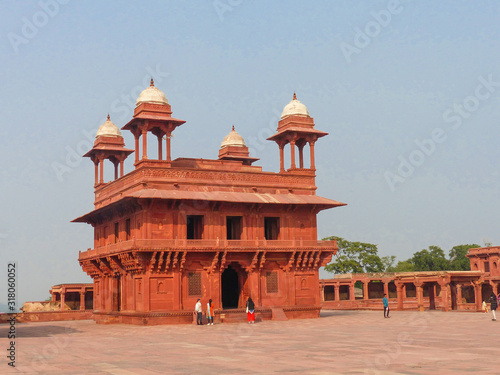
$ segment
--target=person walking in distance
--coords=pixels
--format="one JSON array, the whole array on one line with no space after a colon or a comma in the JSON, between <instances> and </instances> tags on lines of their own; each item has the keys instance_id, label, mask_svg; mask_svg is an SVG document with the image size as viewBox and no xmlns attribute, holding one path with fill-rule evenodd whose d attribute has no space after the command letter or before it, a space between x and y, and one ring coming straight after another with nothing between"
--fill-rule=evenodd
<instances>
[{"instance_id":1,"label":"person walking in distance","mask_svg":"<svg viewBox=\"0 0 500 375\"><path fill-rule=\"evenodd\" d=\"M195 307L195 311L197 315L197 325L203 325L202 322L202 305L200 299L198 299L196 304Z\"/></svg>"},{"instance_id":2,"label":"person walking in distance","mask_svg":"<svg viewBox=\"0 0 500 375\"><path fill-rule=\"evenodd\" d=\"M386 294L384 294L383 300L384 314L384 318L389 318L389 306L388 299Z\"/></svg>"},{"instance_id":3,"label":"person walking in distance","mask_svg":"<svg viewBox=\"0 0 500 375\"><path fill-rule=\"evenodd\" d=\"M498 306L497 299L494 293L492 293L490 297L490 301L491 305L490 306L493 317L492 320L495 321L496 321L496 310Z\"/></svg>"},{"instance_id":4,"label":"person walking in distance","mask_svg":"<svg viewBox=\"0 0 500 375\"><path fill-rule=\"evenodd\" d=\"M255 305L251 297L249 297L246 304L246 308L248 323L250 324L254 324L255 322Z\"/></svg>"},{"instance_id":5,"label":"person walking in distance","mask_svg":"<svg viewBox=\"0 0 500 375\"><path fill-rule=\"evenodd\" d=\"M208 325L213 325L214 312L213 311L212 299L209 299L209 301L207 304L207 311Z\"/></svg>"}]
</instances>

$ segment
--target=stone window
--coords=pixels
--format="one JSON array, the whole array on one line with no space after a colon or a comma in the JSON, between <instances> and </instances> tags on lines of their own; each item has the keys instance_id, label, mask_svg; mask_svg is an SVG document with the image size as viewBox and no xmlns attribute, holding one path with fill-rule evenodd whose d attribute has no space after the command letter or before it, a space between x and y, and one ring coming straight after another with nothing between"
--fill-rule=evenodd
<instances>
[{"instance_id":1,"label":"stone window","mask_svg":"<svg viewBox=\"0 0 500 375\"><path fill-rule=\"evenodd\" d=\"M103 231L102 243L101 246L106 246L108 241L108 226L104 226Z\"/></svg>"},{"instance_id":2,"label":"stone window","mask_svg":"<svg viewBox=\"0 0 500 375\"><path fill-rule=\"evenodd\" d=\"M485 261L484 264L484 272L488 273L489 271L490 273L490 266L489 261Z\"/></svg>"},{"instance_id":3,"label":"stone window","mask_svg":"<svg viewBox=\"0 0 500 375\"><path fill-rule=\"evenodd\" d=\"M264 219L265 235L266 240L277 240L279 235L280 229L279 217L267 217Z\"/></svg>"},{"instance_id":4,"label":"stone window","mask_svg":"<svg viewBox=\"0 0 500 375\"><path fill-rule=\"evenodd\" d=\"M119 224L117 221L114 225L114 243L117 243L119 239Z\"/></svg>"},{"instance_id":5,"label":"stone window","mask_svg":"<svg viewBox=\"0 0 500 375\"><path fill-rule=\"evenodd\" d=\"M190 272L188 275L188 295L191 296L201 296L202 292L201 273L197 272Z\"/></svg>"},{"instance_id":6,"label":"stone window","mask_svg":"<svg viewBox=\"0 0 500 375\"><path fill-rule=\"evenodd\" d=\"M203 216L201 215L189 215L187 216L186 227L186 238L189 239L202 239L203 233Z\"/></svg>"},{"instance_id":7,"label":"stone window","mask_svg":"<svg viewBox=\"0 0 500 375\"><path fill-rule=\"evenodd\" d=\"M125 222L125 226L126 240L129 240L131 236L131 221L129 217Z\"/></svg>"},{"instance_id":8,"label":"stone window","mask_svg":"<svg viewBox=\"0 0 500 375\"><path fill-rule=\"evenodd\" d=\"M230 240L240 240L241 238L243 226L242 223L242 217L240 216L227 216L226 219L227 239Z\"/></svg>"},{"instance_id":9,"label":"stone window","mask_svg":"<svg viewBox=\"0 0 500 375\"><path fill-rule=\"evenodd\" d=\"M157 284L157 294L163 294L167 293L165 283L163 281L159 281Z\"/></svg>"},{"instance_id":10,"label":"stone window","mask_svg":"<svg viewBox=\"0 0 500 375\"><path fill-rule=\"evenodd\" d=\"M266 275L266 289L267 293L277 293L278 291L278 273L276 272L267 272Z\"/></svg>"}]
</instances>

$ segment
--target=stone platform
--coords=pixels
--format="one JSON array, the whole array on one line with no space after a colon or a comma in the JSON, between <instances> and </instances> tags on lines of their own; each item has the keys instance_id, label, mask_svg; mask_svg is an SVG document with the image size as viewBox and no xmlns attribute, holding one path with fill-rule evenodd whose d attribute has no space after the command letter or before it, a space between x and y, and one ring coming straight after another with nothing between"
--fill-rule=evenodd
<instances>
[{"instance_id":1,"label":"stone platform","mask_svg":"<svg viewBox=\"0 0 500 375\"><path fill-rule=\"evenodd\" d=\"M211 326L182 325L168 326L99 325L92 321L17 323L16 368L10 368L4 355L0 363L0 374L111 374L115 375L190 374L252 374L256 373L343 374L450 374L468 373L499 374L498 349L500 345L500 321L492 322L490 314L459 312L393 312L390 319L384 319L381 311L322 311L320 319L300 319L284 321L264 321L251 326L246 323L218 324ZM7 325L0 325L0 336L4 351L7 347Z\"/></svg>"}]
</instances>

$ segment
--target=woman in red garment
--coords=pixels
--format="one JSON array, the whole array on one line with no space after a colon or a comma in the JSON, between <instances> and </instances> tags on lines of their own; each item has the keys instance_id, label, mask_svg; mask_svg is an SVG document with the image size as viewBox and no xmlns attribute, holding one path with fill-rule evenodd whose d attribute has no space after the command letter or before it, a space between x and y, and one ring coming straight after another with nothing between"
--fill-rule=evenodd
<instances>
[{"instance_id":1,"label":"woman in red garment","mask_svg":"<svg viewBox=\"0 0 500 375\"><path fill-rule=\"evenodd\" d=\"M249 297L246 304L247 317L249 325L250 324L254 324L255 322L255 305L251 297Z\"/></svg>"}]
</instances>

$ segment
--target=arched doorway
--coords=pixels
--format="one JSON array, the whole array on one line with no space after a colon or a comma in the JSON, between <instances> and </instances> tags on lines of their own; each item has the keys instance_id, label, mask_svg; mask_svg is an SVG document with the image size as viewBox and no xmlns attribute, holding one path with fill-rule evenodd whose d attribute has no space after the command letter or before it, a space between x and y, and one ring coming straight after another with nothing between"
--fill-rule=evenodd
<instances>
[{"instance_id":1,"label":"arched doorway","mask_svg":"<svg viewBox=\"0 0 500 375\"><path fill-rule=\"evenodd\" d=\"M238 273L230 264L224 271L221 276L221 283L222 305L223 309L238 308L238 304L240 295L240 287L239 282Z\"/></svg>"}]
</instances>

